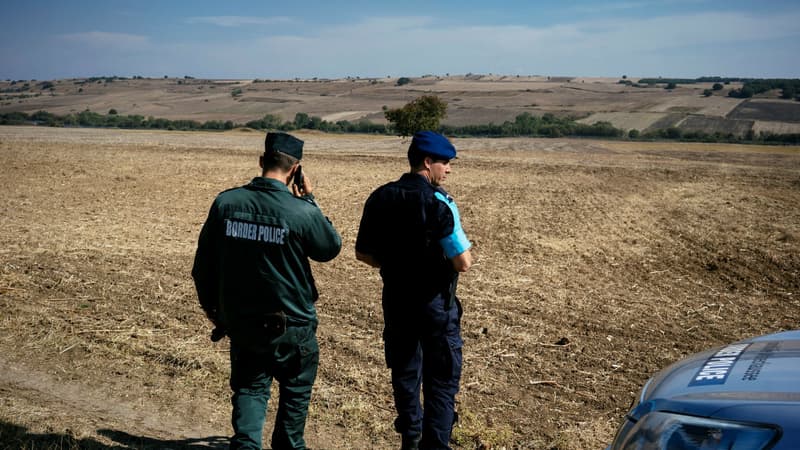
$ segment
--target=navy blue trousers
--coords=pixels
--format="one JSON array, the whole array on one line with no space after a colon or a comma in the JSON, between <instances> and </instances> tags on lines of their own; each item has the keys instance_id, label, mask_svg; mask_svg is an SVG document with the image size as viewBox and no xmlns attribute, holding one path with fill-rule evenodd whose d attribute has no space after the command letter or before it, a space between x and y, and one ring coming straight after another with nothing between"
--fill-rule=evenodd
<instances>
[{"instance_id":1,"label":"navy blue trousers","mask_svg":"<svg viewBox=\"0 0 800 450\"><path fill-rule=\"evenodd\" d=\"M390 368L397 416L394 428L406 439L421 437L419 449L450 449L449 442L455 419L455 396L459 389L462 366L462 349L463 343L460 333L461 306L456 299L446 310L447 303L441 295L417 308L402 307L393 309L386 301L397 304L398 299L384 299L385 326L384 335L387 366ZM421 390L424 398L424 404L419 403Z\"/></svg>"}]
</instances>

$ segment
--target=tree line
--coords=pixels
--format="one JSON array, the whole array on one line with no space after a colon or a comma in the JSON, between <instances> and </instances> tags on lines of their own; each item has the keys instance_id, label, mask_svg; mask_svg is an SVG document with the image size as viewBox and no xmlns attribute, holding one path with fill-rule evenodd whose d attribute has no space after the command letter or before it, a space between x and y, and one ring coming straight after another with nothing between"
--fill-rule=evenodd
<instances>
[{"instance_id":1,"label":"tree line","mask_svg":"<svg viewBox=\"0 0 800 450\"><path fill-rule=\"evenodd\" d=\"M590 125L579 123L570 118L561 118L549 113L539 117L526 112L518 115L514 121L507 121L501 124L473 125L460 126L440 125L437 120L426 119L416 122L402 117L403 122L385 124L373 123L365 120L354 122L344 120L331 122L303 113L297 113L292 121L283 121L277 116L269 114L260 119L237 125L231 121L217 121L171 120L137 115L101 114L89 111L63 116L44 111L39 111L32 114L13 112L0 114L0 125L22 125L31 124L58 127L82 127L195 131L229 130L243 126L253 129L291 131L304 129L335 133L360 133L408 136L421 129L434 129L451 136L498 137L525 136L552 137L585 136L598 137L621 137L625 133L608 122L600 122Z\"/></svg>"},{"instance_id":2,"label":"tree line","mask_svg":"<svg viewBox=\"0 0 800 450\"><path fill-rule=\"evenodd\" d=\"M750 98L756 95L772 90L781 89L781 98L786 99L793 99L800 100L800 79L771 79L749 78L721 77L700 77L695 79L677 78L643 78L638 80L638 85L646 85L665 84L670 88L675 88L678 84L715 83L714 90L719 90L723 86L719 83L729 84L732 82L739 82L743 83L741 88L735 89L731 89L728 93L728 97L739 98ZM634 85L630 80L620 80L620 84ZM707 89L704 95L708 95L709 91Z\"/></svg>"},{"instance_id":3,"label":"tree line","mask_svg":"<svg viewBox=\"0 0 800 450\"><path fill-rule=\"evenodd\" d=\"M39 111L30 115L23 112L13 112L0 114L0 125L15 125L32 124L59 127L84 127L107 128L140 129L185 130L230 130L237 126L231 121L212 121L200 122L192 120L172 120L150 117L146 118L140 115L120 115L113 109L107 114L101 114L87 110L76 114L59 115L44 111Z\"/></svg>"},{"instance_id":4,"label":"tree line","mask_svg":"<svg viewBox=\"0 0 800 450\"><path fill-rule=\"evenodd\" d=\"M662 129L654 130L642 133L637 130L629 130L629 137L632 139L651 140L678 140L688 142L693 142L716 143L720 142L727 143L758 143L771 144L800 145L800 133L793 133L781 134L762 131L757 134L751 129L743 136L732 133L716 132L711 133L697 130L687 131L682 130L676 127L669 127Z\"/></svg>"},{"instance_id":5,"label":"tree line","mask_svg":"<svg viewBox=\"0 0 800 450\"><path fill-rule=\"evenodd\" d=\"M593 137L617 139L621 138L651 140L657 139L708 142L756 142L800 145L800 134L780 134L760 132L757 136L752 130L744 136L718 132L684 131L674 127L646 132L631 129L627 133L608 122L580 123L571 117L560 117L548 112L538 117L527 112L516 115L514 120L501 123L456 126L439 123L446 115L446 103L434 96L422 96L400 108L394 109L383 108L388 124L375 123L365 120L354 122L344 120L331 122L300 112L290 121L285 121L276 115L268 114L259 119L250 121L243 125L232 122L214 120L203 122L191 120L173 120L135 115L120 115L113 109L107 114L101 114L87 110L80 113L61 116L44 111L34 113L14 112L0 114L0 125L18 125L31 124L61 127L102 127L106 128L217 131L229 130L243 126L253 129L291 131L305 129L334 133L360 133L408 136L417 131L425 129L435 130L454 137Z\"/></svg>"},{"instance_id":6,"label":"tree line","mask_svg":"<svg viewBox=\"0 0 800 450\"><path fill-rule=\"evenodd\" d=\"M800 100L800 79L758 79L745 82L741 89L732 89L728 94L730 97L743 98L749 98L755 95L760 94L775 89L781 89L781 98L788 99L793 99Z\"/></svg>"}]
</instances>

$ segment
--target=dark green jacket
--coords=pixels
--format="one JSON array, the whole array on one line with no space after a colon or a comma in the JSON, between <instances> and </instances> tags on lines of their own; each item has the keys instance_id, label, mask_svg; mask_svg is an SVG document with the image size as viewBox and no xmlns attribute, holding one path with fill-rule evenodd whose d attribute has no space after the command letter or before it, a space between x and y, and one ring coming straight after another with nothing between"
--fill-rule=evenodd
<instances>
[{"instance_id":1,"label":"dark green jacket","mask_svg":"<svg viewBox=\"0 0 800 450\"><path fill-rule=\"evenodd\" d=\"M264 314L281 311L286 314L289 323L303 324L317 321L317 316L314 304L318 296L309 261L327 262L337 256L341 248L341 238L333 226L310 197L296 198L282 182L258 176L247 185L220 193L212 204L208 217L201 231L192 272L201 306L212 317L216 318L218 326L223 326L232 340L252 335L247 328L257 326Z\"/></svg>"}]
</instances>

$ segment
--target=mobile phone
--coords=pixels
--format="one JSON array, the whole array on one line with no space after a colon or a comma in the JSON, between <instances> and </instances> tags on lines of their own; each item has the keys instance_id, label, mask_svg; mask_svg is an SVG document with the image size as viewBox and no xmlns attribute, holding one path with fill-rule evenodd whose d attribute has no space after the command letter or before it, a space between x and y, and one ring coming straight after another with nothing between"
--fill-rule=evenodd
<instances>
[{"instance_id":1,"label":"mobile phone","mask_svg":"<svg viewBox=\"0 0 800 450\"><path fill-rule=\"evenodd\" d=\"M305 188L304 183L304 176L302 172L302 166L298 166L293 178L293 184L297 186L302 192Z\"/></svg>"}]
</instances>

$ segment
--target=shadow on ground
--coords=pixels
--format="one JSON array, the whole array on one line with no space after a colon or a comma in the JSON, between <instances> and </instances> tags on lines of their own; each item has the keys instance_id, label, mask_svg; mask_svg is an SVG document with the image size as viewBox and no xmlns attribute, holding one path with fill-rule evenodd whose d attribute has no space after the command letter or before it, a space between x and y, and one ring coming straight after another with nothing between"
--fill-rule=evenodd
<instances>
[{"instance_id":1,"label":"shadow on ground","mask_svg":"<svg viewBox=\"0 0 800 450\"><path fill-rule=\"evenodd\" d=\"M173 450L192 449L227 449L229 438L224 436L215 436L204 438L176 439L177 440L161 439L132 435L121 431L104 429L98 430L97 433L116 443L113 444L102 443L92 438L78 438L68 429L62 432L36 433L29 432L27 428L0 420L0 449L74 450L114 450L129 449L144 450L169 449Z\"/></svg>"}]
</instances>

